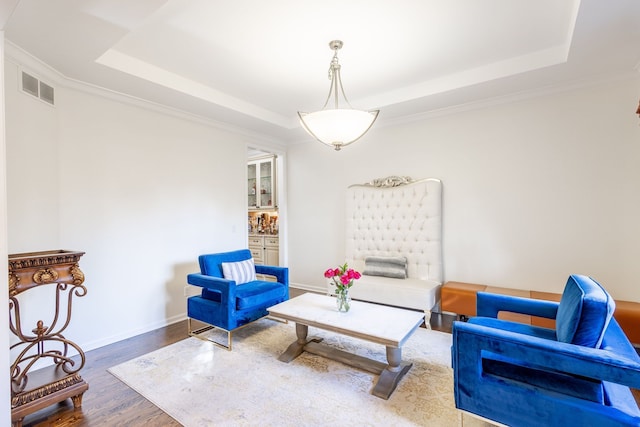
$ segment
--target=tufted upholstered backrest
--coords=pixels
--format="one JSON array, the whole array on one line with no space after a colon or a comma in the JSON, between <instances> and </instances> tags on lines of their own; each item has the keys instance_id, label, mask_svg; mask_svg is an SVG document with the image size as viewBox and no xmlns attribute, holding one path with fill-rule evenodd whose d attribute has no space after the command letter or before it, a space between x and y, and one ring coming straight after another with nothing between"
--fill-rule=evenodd
<instances>
[{"instance_id":1,"label":"tufted upholstered backrest","mask_svg":"<svg viewBox=\"0 0 640 427\"><path fill-rule=\"evenodd\" d=\"M398 185L397 177L390 177L383 182L391 182L390 186L378 186L370 184L348 186L346 198L346 259L350 266L362 272L364 266L364 261L367 256L405 256L408 261L408 278L443 282L442 245L442 185L440 180L431 178ZM402 178L405 182L409 178ZM381 180L374 180L376 184Z\"/></svg>"}]
</instances>

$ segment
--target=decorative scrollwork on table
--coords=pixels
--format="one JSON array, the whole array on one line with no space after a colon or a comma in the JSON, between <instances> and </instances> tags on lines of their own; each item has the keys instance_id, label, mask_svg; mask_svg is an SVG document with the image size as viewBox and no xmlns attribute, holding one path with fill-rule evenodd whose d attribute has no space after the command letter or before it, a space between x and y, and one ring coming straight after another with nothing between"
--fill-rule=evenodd
<instances>
[{"instance_id":1,"label":"decorative scrollwork on table","mask_svg":"<svg viewBox=\"0 0 640 427\"><path fill-rule=\"evenodd\" d=\"M40 284L53 283L58 279L59 275L54 269L44 268L46 269L41 269L37 271L33 274L33 278L32 278L35 283Z\"/></svg>"},{"instance_id":2,"label":"decorative scrollwork on table","mask_svg":"<svg viewBox=\"0 0 640 427\"><path fill-rule=\"evenodd\" d=\"M80 285L84 282L85 278L84 274L79 267L79 266L76 262L70 269L70 273L73 279L73 284L76 285ZM86 288L85 291L86 293Z\"/></svg>"},{"instance_id":3,"label":"decorative scrollwork on table","mask_svg":"<svg viewBox=\"0 0 640 427\"><path fill-rule=\"evenodd\" d=\"M9 295L10 296L14 296L18 294L19 293L18 289L18 285L20 280L15 274L11 273L8 274Z\"/></svg>"},{"instance_id":4,"label":"decorative scrollwork on table","mask_svg":"<svg viewBox=\"0 0 640 427\"><path fill-rule=\"evenodd\" d=\"M12 396L11 403L12 409L36 400L60 390L64 389L83 382L82 378L77 373L63 378L59 380L38 389L30 392Z\"/></svg>"}]
</instances>

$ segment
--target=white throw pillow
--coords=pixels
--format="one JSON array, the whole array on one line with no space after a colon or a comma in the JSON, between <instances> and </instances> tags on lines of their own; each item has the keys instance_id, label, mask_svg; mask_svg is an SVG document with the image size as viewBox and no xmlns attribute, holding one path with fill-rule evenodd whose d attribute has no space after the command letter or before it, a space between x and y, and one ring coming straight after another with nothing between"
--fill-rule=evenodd
<instances>
[{"instance_id":1,"label":"white throw pillow","mask_svg":"<svg viewBox=\"0 0 640 427\"><path fill-rule=\"evenodd\" d=\"M223 274L225 279L234 280L238 286L239 285L257 280L256 277L255 267L253 258L252 258L238 262L221 263Z\"/></svg>"}]
</instances>

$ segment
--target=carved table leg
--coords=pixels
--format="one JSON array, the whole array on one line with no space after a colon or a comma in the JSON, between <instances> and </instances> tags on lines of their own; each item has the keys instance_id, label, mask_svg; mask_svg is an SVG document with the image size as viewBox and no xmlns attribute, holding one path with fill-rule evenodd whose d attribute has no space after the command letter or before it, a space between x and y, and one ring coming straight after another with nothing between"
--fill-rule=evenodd
<instances>
[{"instance_id":1,"label":"carved table leg","mask_svg":"<svg viewBox=\"0 0 640 427\"><path fill-rule=\"evenodd\" d=\"M80 394L75 396L70 397L74 406L74 409L78 409L81 408L82 404L83 393Z\"/></svg>"},{"instance_id":2,"label":"carved table leg","mask_svg":"<svg viewBox=\"0 0 640 427\"><path fill-rule=\"evenodd\" d=\"M413 365L410 363L402 363L402 352L400 347L386 347L386 352L388 364L386 368L382 371L376 384L372 392L373 395L384 399L388 399L395 389L400 380L409 370Z\"/></svg>"},{"instance_id":3,"label":"carved table leg","mask_svg":"<svg viewBox=\"0 0 640 427\"><path fill-rule=\"evenodd\" d=\"M297 340L290 345L287 349L278 359L283 362L288 363L296 358L304 352L306 344L309 342L320 342L322 339L317 339L307 340L308 330L308 325L296 323L296 332Z\"/></svg>"}]
</instances>

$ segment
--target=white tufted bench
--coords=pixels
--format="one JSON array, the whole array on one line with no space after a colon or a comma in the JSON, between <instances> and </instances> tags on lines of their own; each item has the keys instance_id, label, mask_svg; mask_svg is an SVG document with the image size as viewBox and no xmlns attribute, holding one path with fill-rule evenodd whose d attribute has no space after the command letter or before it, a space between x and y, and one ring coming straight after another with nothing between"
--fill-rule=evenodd
<instances>
[{"instance_id":1,"label":"white tufted bench","mask_svg":"<svg viewBox=\"0 0 640 427\"><path fill-rule=\"evenodd\" d=\"M439 179L428 179L413 181L407 177L390 177L367 184L350 186L347 191L346 210L346 260L350 267L363 273L365 265L365 258L369 256L384 257L406 257L408 262L408 278L402 279L363 275L350 290L351 298L382 304L424 311L428 326L431 311L439 302L443 276L442 249L442 185ZM332 293L334 288L329 283L327 292Z\"/></svg>"}]
</instances>

